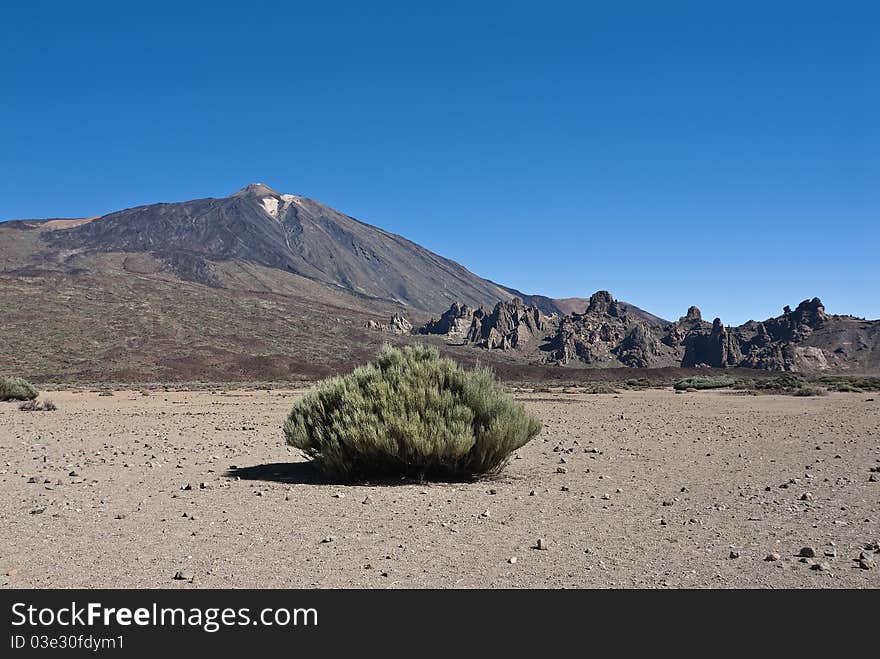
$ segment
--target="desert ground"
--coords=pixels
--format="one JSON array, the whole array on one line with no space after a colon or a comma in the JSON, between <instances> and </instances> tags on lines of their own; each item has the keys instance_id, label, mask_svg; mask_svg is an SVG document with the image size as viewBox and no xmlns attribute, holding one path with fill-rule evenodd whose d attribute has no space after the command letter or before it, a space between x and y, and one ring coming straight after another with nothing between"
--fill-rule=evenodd
<instances>
[{"instance_id":1,"label":"desert ground","mask_svg":"<svg viewBox=\"0 0 880 659\"><path fill-rule=\"evenodd\" d=\"M545 424L541 435L518 452L498 478L483 482L346 485L320 482L299 453L283 444L280 424L301 391L117 391L111 396L85 391L46 392L59 408L53 412L24 412L13 404L0 404L0 587L319 587L396 588L743 587L848 588L880 587L880 565L858 556L880 538L880 398L872 394L837 393L822 397L753 396L724 391L678 394L660 389L606 394L518 392L517 396ZM798 557L803 547L814 548L815 558Z\"/></svg>"}]
</instances>

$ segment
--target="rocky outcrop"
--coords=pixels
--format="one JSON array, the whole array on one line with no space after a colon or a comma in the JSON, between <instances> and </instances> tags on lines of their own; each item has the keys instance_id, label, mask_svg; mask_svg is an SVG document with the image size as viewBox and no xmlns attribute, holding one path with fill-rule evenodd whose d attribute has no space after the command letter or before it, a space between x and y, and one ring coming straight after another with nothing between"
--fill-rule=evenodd
<instances>
[{"instance_id":1,"label":"rocky outcrop","mask_svg":"<svg viewBox=\"0 0 880 659\"><path fill-rule=\"evenodd\" d=\"M499 302L490 313L481 307L475 310L465 305L455 303L437 320L432 320L417 331L422 334L438 334L453 338L458 338L482 348L507 350L520 347L530 340L543 334L547 327L546 317L538 307L524 304L521 298L515 297L507 302Z\"/></svg>"},{"instance_id":2,"label":"rocky outcrop","mask_svg":"<svg viewBox=\"0 0 880 659\"><path fill-rule=\"evenodd\" d=\"M599 291L591 296L584 314L571 314L561 319L556 333L550 341L550 361L562 365L577 361L595 365L612 364L616 363L636 367L647 367L674 364L676 348L662 344L664 330L658 326L647 323L641 317L631 314L607 291Z\"/></svg>"},{"instance_id":3,"label":"rocky outcrop","mask_svg":"<svg viewBox=\"0 0 880 659\"><path fill-rule=\"evenodd\" d=\"M725 327L719 318L716 318L708 332L702 327L696 327L686 333L683 343L685 351L680 365L684 367L690 367L703 365L718 368L738 365L742 359L742 351L736 336Z\"/></svg>"},{"instance_id":4,"label":"rocky outcrop","mask_svg":"<svg viewBox=\"0 0 880 659\"><path fill-rule=\"evenodd\" d=\"M456 303L437 320L432 321L418 331L422 333L447 335L485 349L516 350L532 346L536 360L562 365L577 363L596 366L628 366L646 368L669 366L726 368L741 367L782 371L803 371L824 370L867 348L857 332L854 341L838 340L833 353L822 348L826 326L834 317L828 316L819 298L802 301L795 310L786 306L781 316L761 322L751 321L739 327L726 327L718 317L711 323L704 321L700 309L693 305L677 322L660 324L633 313L606 291L598 291L589 298L584 313L546 316L536 307L524 304L520 298L497 304L491 312ZM540 353L534 345L541 339Z\"/></svg>"},{"instance_id":5,"label":"rocky outcrop","mask_svg":"<svg viewBox=\"0 0 880 659\"><path fill-rule=\"evenodd\" d=\"M441 315L439 319L430 321L417 331L421 334L433 334L465 337L470 329L474 316L475 310L467 305L456 302L451 305L449 309Z\"/></svg>"},{"instance_id":6,"label":"rocky outcrop","mask_svg":"<svg viewBox=\"0 0 880 659\"><path fill-rule=\"evenodd\" d=\"M409 320L400 313L394 313L391 317L388 323L383 323L373 320L369 320L365 325L366 328L380 331L390 332L396 334L411 334L413 327Z\"/></svg>"},{"instance_id":7,"label":"rocky outcrop","mask_svg":"<svg viewBox=\"0 0 880 659\"><path fill-rule=\"evenodd\" d=\"M622 364L633 367L647 368L653 366L662 354L662 346L655 332L645 322L637 322L618 346L611 350Z\"/></svg>"},{"instance_id":8,"label":"rocky outcrop","mask_svg":"<svg viewBox=\"0 0 880 659\"><path fill-rule=\"evenodd\" d=\"M486 314L481 308L474 315L466 340L483 348L504 350L515 348L540 335L547 328L544 314L536 307L525 305L520 298L516 297L508 302L499 302L490 313Z\"/></svg>"}]
</instances>

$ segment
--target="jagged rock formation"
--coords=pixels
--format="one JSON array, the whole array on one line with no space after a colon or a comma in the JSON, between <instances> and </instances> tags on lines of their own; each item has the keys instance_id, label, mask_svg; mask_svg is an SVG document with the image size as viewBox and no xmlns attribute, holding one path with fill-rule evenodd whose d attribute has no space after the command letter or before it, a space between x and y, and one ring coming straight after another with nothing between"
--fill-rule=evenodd
<instances>
[{"instance_id":1,"label":"jagged rock formation","mask_svg":"<svg viewBox=\"0 0 880 659\"><path fill-rule=\"evenodd\" d=\"M409 320L400 313L394 313L387 324L376 321L371 319L365 323L365 327L372 330L385 331L400 335L412 333L413 327Z\"/></svg>"},{"instance_id":2,"label":"jagged rock formation","mask_svg":"<svg viewBox=\"0 0 880 659\"><path fill-rule=\"evenodd\" d=\"M520 297L514 297L510 302L498 302L491 312L486 312L483 306L475 310L466 305L455 303L437 320L431 321L417 331L422 334L437 334L460 338L467 342L486 349L499 349L506 350L521 346L533 338L542 335L547 326L546 317L538 307L526 305Z\"/></svg>"},{"instance_id":3,"label":"jagged rock formation","mask_svg":"<svg viewBox=\"0 0 880 659\"><path fill-rule=\"evenodd\" d=\"M471 327L466 338L470 342L487 349L508 349L520 346L543 332L546 326L544 314L537 307L526 306L521 298L515 297L509 302L499 302L488 315L481 309L475 312Z\"/></svg>"},{"instance_id":4,"label":"jagged rock formation","mask_svg":"<svg viewBox=\"0 0 880 659\"><path fill-rule=\"evenodd\" d=\"M703 320L700 310L694 305L677 322L660 324L649 321L612 297L608 291L600 291L589 297L584 313L545 316L535 307L526 306L519 298L497 305L491 313L455 304L437 321L433 321L419 331L425 333L455 336L481 348L522 351L528 340L543 339L537 360L560 365L579 363L595 366L629 366L646 368L668 366L728 368L741 367L781 371L815 371L845 365L852 355L869 351L880 331L880 323L845 317L828 316L819 298L802 301L795 310L785 307L782 315L762 322L751 321L739 327L726 327L718 317L711 324ZM470 328L465 336L462 329L469 320ZM531 350L541 341L532 341Z\"/></svg>"},{"instance_id":5,"label":"jagged rock formation","mask_svg":"<svg viewBox=\"0 0 880 659\"><path fill-rule=\"evenodd\" d=\"M606 291L599 291L591 296L584 314L571 314L561 319L555 335L550 341L550 361L562 365L578 360L588 364L599 365L616 362L624 365L638 367L649 367L662 364L673 357L663 360L672 349L663 345L657 327L650 325L640 317L630 313Z\"/></svg>"},{"instance_id":6,"label":"jagged rock formation","mask_svg":"<svg viewBox=\"0 0 880 659\"><path fill-rule=\"evenodd\" d=\"M417 331L421 334L438 334L465 337L470 329L474 316L475 310L466 304L462 304L455 302L450 307L438 320L431 320L424 326Z\"/></svg>"}]
</instances>

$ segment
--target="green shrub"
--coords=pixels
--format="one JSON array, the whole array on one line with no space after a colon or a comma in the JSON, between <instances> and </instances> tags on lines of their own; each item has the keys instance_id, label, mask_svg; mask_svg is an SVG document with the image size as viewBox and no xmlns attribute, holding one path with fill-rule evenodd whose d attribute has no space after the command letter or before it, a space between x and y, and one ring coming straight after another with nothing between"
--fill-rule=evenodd
<instances>
[{"instance_id":1,"label":"green shrub","mask_svg":"<svg viewBox=\"0 0 880 659\"><path fill-rule=\"evenodd\" d=\"M35 399L29 399L19 405L19 410L24 411L53 411L57 410L57 407L53 401L49 400L42 402L40 402Z\"/></svg>"},{"instance_id":2,"label":"green shrub","mask_svg":"<svg viewBox=\"0 0 880 659\"><path fill-rule=\"evenodd\" d=\"M283 427L287 442L305 452L327 476L348 480L358 480L400 477L460 479L495 473L505 465L509 455L540 433L540 423L526 412L523 406L506 393L490 371L483 369L468 371L449 359L440 358L436 349L423 346L396 348L385 346L371 363L356 369L348 376L331 378L321 383L294 406Z\"/></svg>"},{"instance_id":3,"label":"green shrub","mask_svg":"<svg viewBox=\"0 0 880 659\"><path fill-rule=\"evenodd\" d=\"M860 393L872 391L880 391L880 377L852 376L826 376L818 378L818 382L825 385L830 390L835 391Z\"/></svg>"},{"instance_id":4,"label":"green shrub","mask_svg":"<svg viewBox=\"0 0 880 659\"><path fill-rule=\"evenodd\" d=\"M609 383L603 382L594 382L587 384L585 393L594 394L614 394L618 393L617 389Z\"/></svg>"},{"instance_id":5,"label":"green shrub","mask_svg":"<svg viewBox=\"0 0 880 659\"><path fill-rule=\"evenodd\" d=\"M38 391L36 387L23 379L18 377L0 377L0 401L16 400L21 401L32 400L37 397Z\"/></svg>"},{"instance_id":6,"label":"green shrub","mask_svg":"<svg viewBox=\"0 0 880 659\"><path fill-rule=\"evenodd\" d=\"M755 389L774 390L785 392L791 392L804 386L806 383L805 379L797 375L790 373L785 373L780 375L768 378L760 378L756 380L754 385Z\"/></svg>"},{"instance_id":7,"label":"green shrub","mask_svg":"<svg viewBox=\"0 0 880 659\"><path fill-rule=\"evenodd\" d=\"M860 393L864 393L864 390L851 384L847 382L842 382L834 385L832 390L840 392Z\"/></svg>"},{"instance_id":8,"label":"green shrub","mask_svg":"<svg viewBox=\"0 0 880 659\"><path fill-rule=\"evenodd\" d=\"M730 387L734 385L736 381L732 378L727 376L693 376L675 382L674 387L677 390L698 389L708 389Z\"/></svg>"},{"instance_id":9,"label":"green shrub","mask_svg":"<svg viewBox=\"0 0 880 659\"><path fill-rule=\"evenodd\" d=\"M824 396L828 394L827 390L823 388L807 386L803 386L799 388L794 390L793 395L801 397L820 396Z\"/></svg>"}]
</instances>

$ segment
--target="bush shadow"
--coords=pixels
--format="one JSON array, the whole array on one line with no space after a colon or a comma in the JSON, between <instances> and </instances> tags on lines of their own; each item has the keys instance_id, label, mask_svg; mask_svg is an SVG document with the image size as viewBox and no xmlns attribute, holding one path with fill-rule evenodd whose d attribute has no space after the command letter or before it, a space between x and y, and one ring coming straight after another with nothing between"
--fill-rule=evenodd
<instances>
[{"instance_id":1,"label":"bush shadow","mask_svg":"<svg viewBox=\"0 0 880 659\"><path fill-rule=\"evenodd\" d=\"M469 483L477 480L492 481L501 478L500 474L485 476L481 479L459 478L443 478L421 479L409 477L365 480L346 480L329 477L314 467L311 461L304 462L268 463L250 466L229 468L223 475L228 478L238 478L242 480L273 482L287 484L357 486L370 486L389 487L411 485L425 485L431 483Z\"/></svg>"},{"instance_id":2,"label":"bush shadow","mask_svg":"<svg viewBox=\"0 0 880 659\"><path fill-rule=\"evenodd\" d=\"M287 462L283 463L267 463L250 466L230 468L224 475L230 478L238 478L242 480L275 482L289 484L312 484L316 485L337 484L344 484L337 480L328 478L313 466L311 462Z\"/></svg>"}]
</instances>

